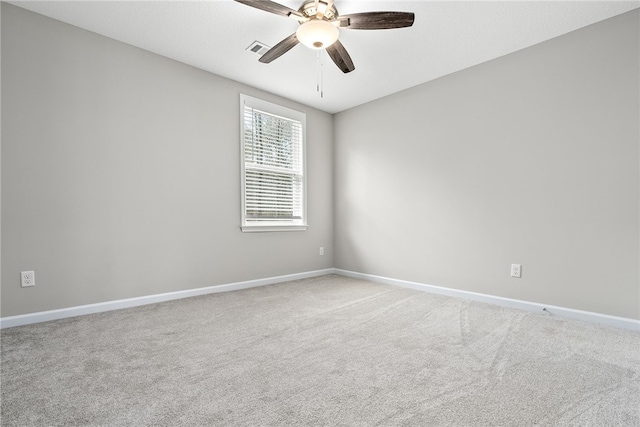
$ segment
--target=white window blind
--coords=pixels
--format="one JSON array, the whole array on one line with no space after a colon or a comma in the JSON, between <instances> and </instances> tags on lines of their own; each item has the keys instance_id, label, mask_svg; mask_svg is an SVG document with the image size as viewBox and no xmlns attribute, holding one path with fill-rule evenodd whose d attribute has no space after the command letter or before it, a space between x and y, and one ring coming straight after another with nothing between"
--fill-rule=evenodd
<instances>
[{"instance_id":1,"label":"white window blind","mask_svg":"<svg viewBox=\"0 0 640 427\"><path fill-rule=\"evenodd\" d=\"M306 228L305 207L304 150L304 114L248 97L242 96L242 114L243 208L242 231L297 230Z\"/></svg>"}]
</instances>

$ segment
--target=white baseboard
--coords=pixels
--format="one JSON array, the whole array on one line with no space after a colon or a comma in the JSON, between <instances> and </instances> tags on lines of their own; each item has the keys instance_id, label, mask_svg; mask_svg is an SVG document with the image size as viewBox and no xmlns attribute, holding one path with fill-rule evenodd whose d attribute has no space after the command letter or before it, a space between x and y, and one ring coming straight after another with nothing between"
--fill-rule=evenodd
<instances>
[{"instance_id":1,"label":"white baseboard","mask_svg":"<svg viewBox=\"0 0 640 427\"><path fill-rule=\"evenodd\" d=\"M246 281L207 287L125 299L53 310L0 318L0 329L60 319L139 306L157 303L172 300L215 293L232 291L268 285L295 280L321 276L334 273L334 268L320 270Z\"/></svg>"},{"instance_id":2,"label":"white baseboard","mask_svg":"<svg viewBox=\"0 0 640 427\"><path fill-rule=\"evenodd\" d=\"M334 273L345 276L385 284L403 287L454 297L533 312L543 312L565 318L569 318L594 323L635 331L640 331L640 320L626 318L597 313L578 310L562 307L506 298L484 294L436 286L373 275L338 269L334 269Z\"/></svg>"},{"instance_id":3,"label":"white baseboard","mask_svg":"<svg viewBox=\"0 0 640 427\"><path fill-rule=\"evenodd\" d=\"M330 268L327 269L246 281L187 290L112 301L0 318L0 329L60 319L139 306L207 294L239 290L296 280L332 274L336 274L368 281L403 287L454 297L533 312L545 312L551 315L585 321L629 330L640 331L640 320L631 319L603 314L513 299L431 285L350 271L340 269Z\"/></svg>"}]
</instances>

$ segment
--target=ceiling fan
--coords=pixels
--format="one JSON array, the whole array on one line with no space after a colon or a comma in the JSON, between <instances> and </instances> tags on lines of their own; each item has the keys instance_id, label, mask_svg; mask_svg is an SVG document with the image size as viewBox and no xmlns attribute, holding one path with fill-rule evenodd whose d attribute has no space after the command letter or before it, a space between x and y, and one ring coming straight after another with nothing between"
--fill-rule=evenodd
<instances>
[{"instance_id":1,"label":"ceiling fan","mask_svg":"<svg viewBox=\"0 0 640 427\"><path fill-rule=\"evenodd\" d=\"M346 29L354 29L371 30L400 28L412 26L414 21L414 13L404 12L367 12L344 15L340 15L333 4L333 0L306 0L299 9L295 10L269 0L234 0L240 3L268 12L295 19L301 24L298 30L274 46L258 60L263 63L269 63L281 56L299 43L314 49L325 49L332 60L344 73L349 73L355 69L352 59L339 39L339 28Z\"/></svg>"}]
</instances>

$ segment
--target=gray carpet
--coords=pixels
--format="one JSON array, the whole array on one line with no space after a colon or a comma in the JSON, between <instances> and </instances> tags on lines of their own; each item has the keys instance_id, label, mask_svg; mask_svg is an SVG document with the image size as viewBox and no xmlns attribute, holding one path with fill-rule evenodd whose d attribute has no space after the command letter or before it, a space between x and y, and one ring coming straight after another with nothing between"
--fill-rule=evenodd
<instances>
[{"instance_id":1,"label":"gray carpet","mask_svg":"<svg viewBox=\"0 0 640 427\"><path fill-rule=\"evenodd\" d=\"M640 426L640 333L488 305L337 276L326 276L234 292L218 294L2 330L1 337L1 415L2 427L75 425L98 426L283 426L287 425L348 426L518 426L545 425L590 426Z\"/></svg>"}]
</instances>

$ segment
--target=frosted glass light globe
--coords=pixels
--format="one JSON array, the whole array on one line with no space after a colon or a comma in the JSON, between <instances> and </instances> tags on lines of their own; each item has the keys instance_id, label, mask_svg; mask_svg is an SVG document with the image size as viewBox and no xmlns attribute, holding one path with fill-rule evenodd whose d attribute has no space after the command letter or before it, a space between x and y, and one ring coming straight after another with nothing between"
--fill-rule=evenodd
<instances>
[{"instance_id":1,"label":"frosted glass light globe","mask_svg":"<svg viewBox=\"0 0 640 427\"><path fill-rule=\"evenodd\" d=\"M300 25L300 26L296 32L297 39L306 46L313 49L323 49L328 47L338 40L339 33L339 29L329 22L322 20L314 19Z\"/></svg>"}]
</instances>

